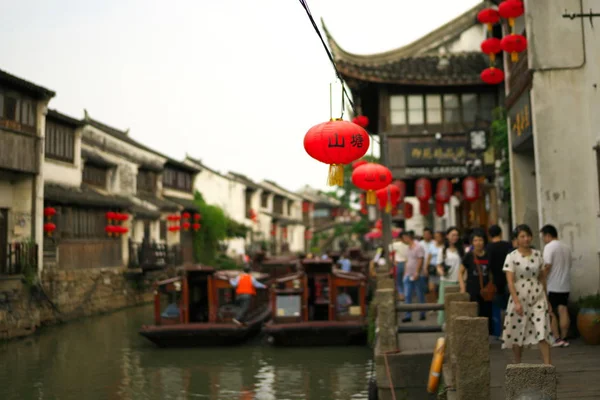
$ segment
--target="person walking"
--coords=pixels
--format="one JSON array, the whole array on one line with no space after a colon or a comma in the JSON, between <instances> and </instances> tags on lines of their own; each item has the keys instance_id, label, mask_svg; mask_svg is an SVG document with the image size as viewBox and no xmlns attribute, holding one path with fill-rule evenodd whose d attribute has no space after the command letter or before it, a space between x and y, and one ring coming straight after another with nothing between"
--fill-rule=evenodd
<instances>
[{"instance_id":1,"label":"person walking","mask_svg":"<svg viewBox=\"0 0 600 400\"><path fill-rule=\"evenodd\" d=\"M438 258L444 247L445 239L445 233L441 231L437 231L434 235L434 240L429 246L428 251L426 251L426 260L425 265L428 266L429 278L429 293L433 293L434 298L433 302L438 302L438 297L440 282L440 277L437 271Z\"/></svg>"},{"instance_id":2,"label":"person walking","mask_svg":"<svg viewBox=\"0 0 600 400\"><path fill-rule=\"evenodd\" d=\"M250 274L251 270L250 266L246 265L243 270L243 273L230 280L230 284L236 289L236 302L239 308L233 320L234 324L243 325L253 297L256 295L256 289L266 289L265 285L259 282Z\"/></svg>"},{"instance_id":3,"label":"person walking","mask_svg":"<svg viewBox=\"0 0 600 400\"><path fill-rule=\"evenodd\" d=\"M464 248L463 244L460 240L460 235L459 230L455 227L449 227L446 232L446 239L444 247L438 257L438 261L437 270L440 277L440 284L438 302L440 304L444 304L445 287L459 285L458 276L464 255ZM444 311L438 311L438 324L444 327L445 315Z\"/></svg>"},{"instance_id":4,"label":"person walking","mask_svg":"<svg viewBox=\"0 0 600 400\"><path fill-rule=\"evenodd\" d=\"M427 262L429 252L434 244L433 237L433 232L430 228L426 227L423 231L423 235L419 243L423 248L425 257L423 266L421 270L420 279L422 287L423 293L428 296L429 293L429 284L431 277L429 266Z\"/></svg>"},{"instance_id":5,"label":"person walking","mask_svg":"<svg viewBox=\"0 0 600 400\"><path fill-rule=\"evenodd\" d=\"M406 231L402 233L402 240L408 247L406 254L406 262L403 280L404 292L404 300L406 304L412 304L412 295L416 292L418 302L422 304L425 303L424 293L421 279L420 281L421 270L423 267L425 254L423 248L414 238L414 233L411 231ZM412 312L407 312L402 322L410 322L412 319ZM420 320L425 320L426 316L425 312L423 310L420 314Z\"/></svg>"},{"instance_id":6,"label":"person walking","mask_svg":"<svg viewBox=\"0 0 600 400\"><path fill-rule=\"evenodd\" d=\"M478 316L488 318L488 326L489 336L493 335L492 312L492 301L486 300L481 296L481 290L491 281L495 284L495 276L492 276L490 265L490 258L485 248L486 242L486 235L484 231L479 229L472 230L470 241L473 250L469 252L465 255L458 276L461 293L469 293L471 302L477 302L478 306ZM466 274L466 282L464 277ZM501 271L500 274L504 275Z\"/></svg>"},{"instance_id":7,"label":"person walking","mask_svg":"<svg viewBox=\"0 0 600 400\"><path fill-rule=\"evenodd\" d=\"M558 240L558 233L556 228L549 224L542 227L541 232L543 241L545 244L543 251L543 256L547 281L548 298L550 306L551 326L554 339L553 347L568 347L569 343L567 340L568 331L570 324L570 319L567 306L569 298L570 288L571 252L569 247L562 242Z\"/></svg>"},{"instance_id":8,"label":"person walking","mask_svg":"<svg viewBox=\"0 0 600 400\"><path fill-rule=\"evenodd\" d=\"M504 319L509 297L509 293L506 279L506 275L503 271L504 262L508 254L514 250L512 243L502 240L502 229L497 225L491 225L488 230L488 234L490 238L490 242L487 246L487 252L489 259L491 273L497 290L495 298L493 302L493 308L492 315L497 315L499 309L500 319L500 327Z\"/></svg>"},{"instance_id":9,"label":"person walking","mask_svg":"<svg viewBox=\"0 0 600 400\"><path fill-rule=\"evenodd\" d=\"M394 261L396 280L396 287L400 300L404 300L404 285L403 283L405 266L406 260L406 256L408 248L406 244L402 240L402 235L390 245L390 252L393 252L394 256Z\"/></svg>"},{"instance_id":10,"label":"person walking","mask_svg":"<svg viewBox=\"0 0 600 400\"><path fill-rule=\"evenodd\" d=\"M502 338L503 342L502 349L512 348L515 364L521 363L523 346L538 345L544 364L551 365L550 344L552 339L548 309L544 264L541 252L531 248L532 232L528 225L522 224L516 227L518 249L507 255L503 269L506 274L510 295Z\"/></svg>"}]
</instances>

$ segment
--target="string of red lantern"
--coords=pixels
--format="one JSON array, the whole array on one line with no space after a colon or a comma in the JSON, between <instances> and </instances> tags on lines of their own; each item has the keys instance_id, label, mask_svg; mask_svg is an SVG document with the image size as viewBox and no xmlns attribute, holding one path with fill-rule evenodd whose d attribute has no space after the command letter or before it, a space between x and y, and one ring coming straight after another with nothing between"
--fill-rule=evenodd
<instances>
[{"instance_id":1,"label":"string of red lantern","mask_svg":"<svg viewBox=\"0 0 600 400\"><path fill-rule=\"evenodd\" d=\"M443 204L447 203L450 199L452 194L452 182L448 179L444 178L439 180L436 185L436 191L435 198L436 202L439 202Z\"/></svg>"},{"instance_id":2,"label":"string of red lantern","mask_svg":"<svg viewBox=\"0 0 600 400\"><path fill-rule=\"evenodd\" d=\"M332 119L332 120L316 125L309 129L304 138L304 147L306 151L312 158L329 165L328 186L343 186L343 169L344 165L348 164L364 156L368 150L370 143L370 139L368 133L361 127L357 124L339 119Z\"/></svg>"},{"instance_id":3,"label":"string of red lantern","mask_svg":"<svg viewBox=\"0 0 600 400\"><path fill-rule=\"evenodd\" d=\"M420 214L424 216L429 215L430 211L431 212L429 200L425 201L420 200L419 203L419 210Z\"/></svg>"},{"instance_id":4,"label":"string of red lantern","mask_svg":"<svg viewBox=\"0 0 600 400\"><path fill-rule=\"evenodd\" d=\"M56 226L55 224L51 222L48 222L44 224L44 232L46 232L50 238L51 237L52 237L53 232L56 230Z\"/></svg>"},{"instance_id":5,"label":"string of red lantern","mask_svg":"<svg viewBox=\"0 0 600 400\"><path fill-rule=\"evenodd\" d=\"M366 129L369 124L369 118L363 115L358 115L352 119L352 122L356 124L361 127Z\"/></svg>"},{"instance_id":6,"label":"string of red lantern","mask_svg":"<svg viewBox=\"0 0 600 400\"><path fill-rule=\"evenodd\" d=\"M504 73L502 70L495 67L496 54L502 51L500 39L489 37L482 42L481 47L482 52L488 55L490 63L490 66L482 71L480 75L482 81L488 84L493 85L501 83L504 79ZM477 18L480 23L487 25L487 35L493 35L493 25L499 22L500 18L500 14L496 9L488 8L479 12Z\"/></svg>"},{"instance_id":7,"label":"string of red lantern","mask_svg":"<svg viewBox=\"0 0 600 400\"><path fill-rule=\"evenodd\" d=\"M406 219L410 219L413 217L414 213L414 208L412 204L408 202L405 202L404 205L404 218Z\"/></svg>"},{"instance_id":8,"label":"string of red lantern","mask_svg":"<svg viewBox=\"0 0 600 400\"><path fill-rule=\"evenodd\" d=\"M377 198L375 193L376 191L384 188L390 184L392 180L392 175L390 170L381 164L372 163L368 163L355 168L352 174L352 181L355 186L366 191L366 205L372 205L376 204Z\"/></svg>"},{"instance_id":9,"label":"string of red lantern","mask_svg":"<svg viewBox=\"0 0 600 400\"><path fill-rule=\"evenodd\" d=\"M400 180L397 180L392 183L392 184L398 187L400 194L399 196L398 203L400 203L404 202L404 200L406 193L406 184L404 181Z\"/></svg>"},{"instance_id":10,"label":"string of red lantern","mask_svg":"<svg viewBox=\"0 0 600 400\"><path fill-rule=\"evenodd\" d=\"M439 201L436 201L435 208L435 212L438 217L443 217L445 213L445 204Z\"/></svg>"},{"instance_id":11,"label":"string of red lantern","mask_svg":"<svg viewBox=\"0 0 600 400\"><path fill-rule=\"evenodd\" d=\"M385 210L386 213L391 213L393 207L395 207L399 201L401 193L400 190L396 185L391 184L386 187L375 192L379 202L379 207Z\"/></svg>"},{"instance_id":12,"label":"string of red lantern","mask_svg":"<svg viewBox=\"0 0 600 400\"><path fill-rule=\"evenodd\" d=\"M464 179L462 183L463 190L463 194L466 201L470 202L474 202L479 196L479 185L476 178L469 176Z\"/></svg>"},{"instance_id":13,"label":"string of red lantern","mask_svg":"<svg viewBox=\"0 0 600 400\"><path fill-rule=\"evenodd\" d=\"M515 22L514 20L524 14L524 3L520 0L506 0L499 4L498 12L500 16L508 20L508 24L510 28L510 34L504 37L501 41L501 46L502 50L511 55L511 62L517 62L519 58L517 55L527 49L527 40L524 35L515 34Z\"/></svg>"}]
</instances>

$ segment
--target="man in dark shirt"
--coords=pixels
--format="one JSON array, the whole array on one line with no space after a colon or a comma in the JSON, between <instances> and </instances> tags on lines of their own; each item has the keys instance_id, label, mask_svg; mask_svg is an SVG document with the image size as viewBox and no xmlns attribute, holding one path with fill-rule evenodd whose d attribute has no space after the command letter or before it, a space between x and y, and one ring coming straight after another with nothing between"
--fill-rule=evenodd
<instances>
[{"instance_id":1,"label":"man in dark shirt","mask_svg":"<svg viewBox=\"0 0 600 400\"><path fill-rule=\"evenodd\" d=\"M509 292L508 292L506 276L502 269L507 256L513 249L512 243L502 240L502 229L497 225L493 225L489 227L488 232L490 239L487 248L487 252L489 256L490 264L490 269L492 273L492 278L497 290L497 295L494 302L504 311L507 307Z\"/></svg>"}]
</instances>

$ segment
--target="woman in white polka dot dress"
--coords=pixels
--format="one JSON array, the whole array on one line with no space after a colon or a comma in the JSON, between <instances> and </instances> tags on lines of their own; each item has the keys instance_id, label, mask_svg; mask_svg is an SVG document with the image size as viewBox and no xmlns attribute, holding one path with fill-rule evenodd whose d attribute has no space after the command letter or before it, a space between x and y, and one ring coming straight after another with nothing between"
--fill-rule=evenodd
<instances>
[{"instance_id":1,"label":"woman in white polka dot dress","mask_svg":"<svg viewBox=\"0 0 600 400\"><path fill-rule=\"evenodd\" d=\"M519 225L516 229L518 249L508 254L503 269L507 276L507 280L511 297L507 308L502 339L503 343L502 348L512 348L515 363L521 363L522 347L538 344L544 364L551 364L550 352L551 334L550 321L548 311L548 303L545 286L545 275L543 258L540 251L531 249L532 232L528 225Z\"/></svg>"}]
</instances>

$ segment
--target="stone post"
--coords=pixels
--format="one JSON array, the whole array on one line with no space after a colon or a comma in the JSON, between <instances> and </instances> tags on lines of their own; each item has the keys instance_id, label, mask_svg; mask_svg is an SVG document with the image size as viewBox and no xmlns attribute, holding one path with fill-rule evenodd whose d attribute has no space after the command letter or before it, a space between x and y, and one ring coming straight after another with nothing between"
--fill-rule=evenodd
<instances>
[{"instance_id":1,"label":"stone post","mask_svg":"<svg viewBox=\"0 0 600 400\"><path fill-rule=\"evenodd\" d=\"M488 330L488 322L486 318L456 317L452 324L454 339L453 345L456 352L456 359L455 380L457 400L489 400L491 395L490 390L490 364Z\"/></svg>"},{"instance_id":2,"label":"stone post","mask_svg":"<svg viewBox=\"0 0 600 400\"><path fill-rule=\"evenodd\" d=\"M506 366L505 379L505 388L506 400L557 400L557 383L556 370L554 366L541 364L510 364Z\"/></svg>"},{"instance_id":3,"label":"stone post","mask_svg":"<svg viewBox=\"0 0 600 400\"><path fill-rule=\"evenodd\" d=\"M461 308L453 309L451 310L450 304L454 302L469 302L470 298L469 294L465 293L446 293L444 300L445 322L446 344L445 356L445 360L448 360L450 352L449 351L451 345L452 339L451 329L452 319L450 316L454 317L458 316L457 312L460 312ZM476 310L474 315L462 313L460 316L476 316Z\"/></svg>"},{"instance_id":4,"label":"stone post","mask_svg":"<svg viewBox=\"0 0 600 400\"><path fill-rule=\"evenodd\" d=\"M398 350L397 331L396 291L395 288L379 288L381 283L385 283L385 281L378 281L378 288L376 292L376 331L377 339L375 349L375 355L387 352ZM392 283L394 281L389 279Z\"/></svg>"}]
</instances>

